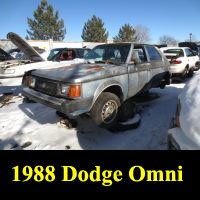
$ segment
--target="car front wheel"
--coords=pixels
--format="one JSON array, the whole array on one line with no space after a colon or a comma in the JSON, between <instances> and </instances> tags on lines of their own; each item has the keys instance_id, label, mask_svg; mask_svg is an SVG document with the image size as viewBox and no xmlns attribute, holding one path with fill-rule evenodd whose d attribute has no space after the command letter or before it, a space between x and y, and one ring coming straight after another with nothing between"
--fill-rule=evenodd
<instances>
[{"instance_id":1,"label":"car front wheel","mask_svg":"<svg viewBox=\"0 0 200 200\"><path fill-rule=\"evenodd\" d=\"M120 101L118 97L115 94L107 92L103 92L99 97L93 106L93 107L90 113L91 118L93 119L98 126L109 129L109 128L113 128L116 124L118 120L118 114L120 105Z\"/></svg>"}]
</instances>

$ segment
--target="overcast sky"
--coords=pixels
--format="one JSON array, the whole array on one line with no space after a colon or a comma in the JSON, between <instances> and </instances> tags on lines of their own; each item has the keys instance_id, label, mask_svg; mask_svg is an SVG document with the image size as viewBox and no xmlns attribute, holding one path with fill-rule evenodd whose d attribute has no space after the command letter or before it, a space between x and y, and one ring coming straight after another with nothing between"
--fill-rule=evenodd
<instances>
[{"instance_id":1,"label":"overcast sky","mask_svg":"<svg viewBox=\"0 0 200 200\"><path fill-rule=\"evenodd\" d=\"M104 21L106 29L109 33L109 39L118 34L119 29L123 24L128 23L134 26L140 24L149 28L152 40L151 43L157 43L160 36L166 34L174 37L178 40L181 41L189 38L189 33L193 33L198 40L200 40L200 0L123 0L48 0L49 3L53 5L54 9L59 11L61 19L64 19L65 25L67 32L65 39L67 41L81 41L82 30L85 22L93 15L100 17ZM27 17L33 17L33 13L39 4L41 0L0 0L0 38L6 38L6 34L9 32L14 32L23 37L27 35L26 31L28 28L27 21Z\"/></svg>"}]
</instances>

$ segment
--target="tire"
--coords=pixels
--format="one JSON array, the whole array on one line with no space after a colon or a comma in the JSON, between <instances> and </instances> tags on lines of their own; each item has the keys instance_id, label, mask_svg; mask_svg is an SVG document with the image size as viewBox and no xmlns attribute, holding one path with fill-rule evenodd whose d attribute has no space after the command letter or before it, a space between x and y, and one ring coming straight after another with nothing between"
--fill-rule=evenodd
<instances>
[{"instance_id":1,"label":"tire","mask_svg":"<svg viewBox=\"0 0 200 200\"><path fill-rule=\"evenodd\" d=\"M188 77L190 78L193 77L194 73L194 70L192 69L190 69L188 73Z\"/></svg>"},{"instance_id":2,"label":"tire","mask_svg":"<svg viewBox=\"0 0 200 200\"><path fill-rule=\"evenodd\" d=\"M182 73L181 76L181 78L185 79L187 75L188 71L188 67L186 67Z\"/></svg>"},{"instance_id":3,"label":"tire","mask_svg":"<svg viewBox=\"0 0 200 200\"><path fill-rule=\"evenodd\" d=\"M194 71L198 71L200 68L200 62L197 62L195 66L196 70Z\"/></svg>"},{"instance_id":4,"label":"tire","mask_svg":"<svg viewBox=\"0 0 200 200\"><path fill-rule=\"evenodd\" d=\"M90 115L91 117L97 125L103 128L109 129L114 127L117 124L119 116L119 110L120 104L121 106L120 100L115 94L107 92L103 92L98 98L91 110Z\"/></svg>"}]
</instances>

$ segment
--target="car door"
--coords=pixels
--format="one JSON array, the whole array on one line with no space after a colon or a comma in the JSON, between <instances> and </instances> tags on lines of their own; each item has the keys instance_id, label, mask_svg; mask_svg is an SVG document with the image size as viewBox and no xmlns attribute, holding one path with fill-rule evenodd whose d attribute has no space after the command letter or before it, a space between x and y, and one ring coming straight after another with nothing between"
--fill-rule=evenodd
<instances>
[{"instance_id":1,"label":"car door","mask_svg":"<svg viewBox=\"0 0 200 200\"><path fill-rule=\"evenodd\" d=\"M150 66L150 77L152 85L152 87L159 82L160 78L161 79L163 78L159 76L164 72L165 72L164 67L163 57L162 57L161 53L157 48L153 46L147 45L145 48L147 52L148 58L149 61L151 65Z\"/></svg>"},{"instance_id":2,"label":"car door","mask_svg":"<svg viewBox=\"0 0 200 200\"><path fill-rule=\"evenodd\" d=\"M133 96L137 93L139 92L146 86L150 79L150 63L148 62L144 47L145 46L135 46L132 52L131 60L130 62L128 72L129 70L129 96Z\"/></svg>"}]
</instances>

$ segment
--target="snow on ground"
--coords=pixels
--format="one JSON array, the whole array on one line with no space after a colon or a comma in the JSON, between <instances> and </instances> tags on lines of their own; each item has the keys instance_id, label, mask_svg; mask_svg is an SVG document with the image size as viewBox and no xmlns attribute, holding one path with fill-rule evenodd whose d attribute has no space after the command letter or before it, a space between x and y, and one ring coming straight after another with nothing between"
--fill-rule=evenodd
<instances>
[{"instance_id":1,"label":"snow on ground","mask_svg":"<svg viewBox=\"0 0 200 200\"><path fill-rule=\"evenodd\" d=\"M98 127L88 118L79 118L77 128L72 129L68 129L60 124L60 119L56 114L54 110L38 103L23 103L23 98L19 95L21 87L18 80L9 87L0 85L0 94L11 91L16 95L8 103L0 109L0 149L35 149L39 150L50 149L72 150L83 149L116 149L120 150L127 149L150 150L159 149L163 150L167 148L167 132L171 119L175 112L178 96L185 85L185 83L172 84L163 90L159 89L152 89L151 92L160 98L149 101L144 101L144 99L139 99L138 102L141 112L141 124L139 128L121 132L113 133Z\"/></svg>"}]
</instances>

